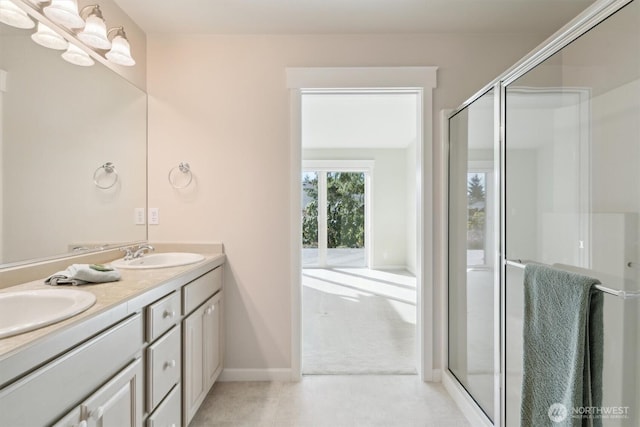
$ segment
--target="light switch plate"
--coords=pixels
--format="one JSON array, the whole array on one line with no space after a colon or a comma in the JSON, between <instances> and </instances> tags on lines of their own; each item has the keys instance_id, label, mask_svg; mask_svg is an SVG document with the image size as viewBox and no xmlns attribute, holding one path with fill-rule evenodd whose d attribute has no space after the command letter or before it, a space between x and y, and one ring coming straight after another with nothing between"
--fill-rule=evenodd
<instances>
[{"instance_id":1,"label":"light switch plate","mask_svg":"<svg viewBox=\"0 0 640 427\"><path fill-rule=\"evenodd\" d=\"M145 212L145 208L135 208L134 211L134 224L138 225L142 225L146 224Z\"/></svg>"},{"instance_id":2,"label":"light switch plate","mask_svg":"<svg viewBox=\"0 0 640 427\"><path fill-rule=\"evenodd\" d=\"M159 208L149 208L149 224L152 225L158 225L159 223Z\"/></svg>"}]
</instances>

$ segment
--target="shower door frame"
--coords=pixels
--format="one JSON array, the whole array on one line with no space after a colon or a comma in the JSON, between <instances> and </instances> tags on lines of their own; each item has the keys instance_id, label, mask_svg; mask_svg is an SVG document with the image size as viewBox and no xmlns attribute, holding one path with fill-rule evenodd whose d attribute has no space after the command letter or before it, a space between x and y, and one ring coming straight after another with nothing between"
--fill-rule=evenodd
<instances>
[{"instance_id":1,"label":"shower door frame","mask_svg":"<svg viewBox=\"0 0 640 427\"><path fill-rule=\"evenodd\" d=\"M449 143L448 126L450 119L493 88L494 90L494 125L495 147L498 152L499 164L494 166L498 183L498 190L499 203L497 208L500 232L497 246L496 286L495 301L499 310L496 317L494 341L498 350L495 362L497 367L494 385L495 419L493 425L501 427L506 425L506 263L505 245L506 239L506 134L506 90L509 85L615 13L631 2L640 0L598 0L521 60L491 82L482 88L456 109L451 111L443 111L442 129L443 143L447 148ZM442 248L444 254L442 268L445 287L442 300L443 312L442 318L444 343L442 356L444 385L460 406L470 410L475 421L490 426L490 422L471 396L449 371L448 362L448 244L446 238ZM448 221L449 213L447 208L449 191L447 180L443 194L443 218ZM444 175L448 177L448 153L442 159Z\"/></svg>"}]
</instances>

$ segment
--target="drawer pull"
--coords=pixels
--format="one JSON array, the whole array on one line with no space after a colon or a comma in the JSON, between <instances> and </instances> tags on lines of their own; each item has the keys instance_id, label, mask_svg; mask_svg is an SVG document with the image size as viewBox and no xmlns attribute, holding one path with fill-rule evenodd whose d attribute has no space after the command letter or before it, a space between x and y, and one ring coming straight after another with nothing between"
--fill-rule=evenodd
<instances>
[{"instance_id":1,"label":"drawer pull","mask_svg":"<svg viewBox=\"0 0 640 427\"><path fill-rule=\"evenodd\" d=\"M104 408L101 406L90 412L90 418L94 419L95 420L100 420L103 416L104 412Z\"/></svg>"},{"instance_id":2,"label":"drawer pull","mask_svg":"<svg viewBox=\"0 0 640 427\"><path fill-rule=\"evenodd\" d=\"M174 317L176 313L175 310L165 310L163 314L163 318L172 318Z\"/></svg>"},{"instance_id":3,"label":"drawer pull","mask_svg":"<svg viewBox=\"0 0 640 427\"><path fill-rule=\"evenodd\" d=\"M164 369L173 368L176 366L176 361L174 360L170 360L172 361L165 362L164 367L166 368Z\"/></svg>"}]
</instances>

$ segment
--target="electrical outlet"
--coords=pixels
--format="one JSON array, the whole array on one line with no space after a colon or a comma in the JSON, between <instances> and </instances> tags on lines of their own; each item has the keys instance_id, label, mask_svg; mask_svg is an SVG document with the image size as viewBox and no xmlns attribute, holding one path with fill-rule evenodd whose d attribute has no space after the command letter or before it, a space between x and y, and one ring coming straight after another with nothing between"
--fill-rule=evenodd
<instances>
[{"instance_id":1,"label":"electrical outlet","mask_svg":"<svg viewBox=\"0 0 640 427\"><path fill-rule=\"evenodd\" d=\"M159 208L149 208L149 224L152 225L158 225L159 223Z\"/></svg>"},{"instance_id":2,"label":"electrical outlet","mask_svg":"<svg viewBox=\"0 0 640 427\"><path fill-rule=\"evenodd\" d=\"M135 208L134 211L134 224L139 225L145 225L146 223L145 212L145 208Z\"/></svg>"}]
</instances>

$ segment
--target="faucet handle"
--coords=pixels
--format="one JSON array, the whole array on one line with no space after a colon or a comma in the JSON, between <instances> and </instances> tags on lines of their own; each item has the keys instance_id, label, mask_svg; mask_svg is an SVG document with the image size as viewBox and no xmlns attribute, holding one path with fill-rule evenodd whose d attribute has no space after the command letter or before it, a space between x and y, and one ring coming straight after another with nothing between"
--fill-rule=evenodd
<instances>
[{"instance_id":1,"label":"faucet handle","mask_svg":"<svg viewBox=\"0 0 640 427\"><path fill-rule=\"evenodd\" d=\"M130 247L126 247L124 248L120 248L121 253L122 252L125 252L124 260L128 260L133 259L133 255L132 248Z\"/></svg>"}]
</instances>

